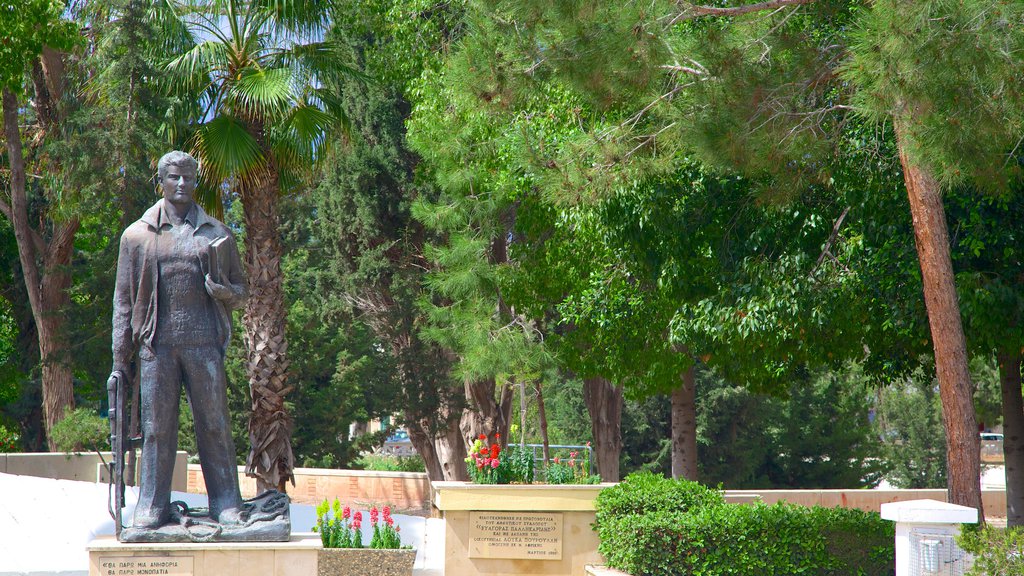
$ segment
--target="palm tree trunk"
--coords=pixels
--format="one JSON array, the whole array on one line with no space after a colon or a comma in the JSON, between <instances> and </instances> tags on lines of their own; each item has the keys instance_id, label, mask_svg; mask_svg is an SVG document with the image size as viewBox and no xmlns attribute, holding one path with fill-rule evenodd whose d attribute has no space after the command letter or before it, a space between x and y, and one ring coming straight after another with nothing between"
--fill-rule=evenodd
<instances>
[{"instance_id":1,"label":"palm tree trunk","mask_svg":"<svg viewBox=\"0 0 1024 576\"><path fill-rule=\"evenodd\" d=\"M910 147L908 128L913 121L914 108L908 107L902 117L897 117L895 124L900 157L912 216L916 244L931 335L942 406L948 456L948 478L949 502L975 508L979 511L980 521L984 521L980 484L980 443L975 417L965 341L954 280L949 244L949 237L939 183L929 169L913 160L908 151Z\"/></svg>"},{"instance_id":2,"label":"palm tree trunk","mask_svg":"<svg viewBox=\"0 0 1024 576\"><path fill-rule=\"evenodd\" d=\"M621 418L623 403L623 390L603 377L585 378L583 384L583 398L591 419L592 436L594 440L593 448L596 454L598 474L604 482L618 482L620 478L620 456L622 444L621 427Z\"/></svg>"},{"instance_id":3,"label":"palm tree trunk","mask_svg":"<svg viewBox=\"0 0 1024 576\"><path fill-rule=\"evenodd\" d=\"M250 451L246 463L246 474L256 477L258 493L273 489L285 492L286 482L293 479L294 462L291 444L292 420L285 405L285 398L292 389L287 383L288 358L287 354L286 321L281 264L281 247L277 206L279 194L278 180L273 170L268 170L258 183L243 190L242 197L246 229L245 242L245 261L248 274L248 298L243 319L247 352L247 372L249 377L252 409L249 424Z\"/></svg>"},{"instance_id":4,"label":"palm tree trunk","mask_svg":"<svg viewBox=\"0 0 1024 576\"><path fill-rule=\"evenodd\" d=\"M1024 399L1022 399L1021 352L1017 343L1011 341L997 353L1001 386L1004 441L1003 447L1005 468L1007 519L1007 527L1024 526Z\"/></svg>"}]
</instances>

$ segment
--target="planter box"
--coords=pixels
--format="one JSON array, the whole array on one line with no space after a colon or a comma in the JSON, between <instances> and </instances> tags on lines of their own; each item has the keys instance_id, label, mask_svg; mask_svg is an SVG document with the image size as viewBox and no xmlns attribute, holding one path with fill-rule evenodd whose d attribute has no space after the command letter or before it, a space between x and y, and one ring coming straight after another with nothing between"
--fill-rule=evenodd
<instances>
[{"instance_id":1,"label":"planter box","mask_svg":"<svg viewBox=\"0 0 1024 576\"><path fill-rule=\"evenodd\" d=\"M433 504L443 513L445 524L445 575L514 576L524 575L580 576L588 564L600 564L605 561L597 551L599 540L591 525L595 519L594 502L599 491L614 484L584 485L484 485L461 482L433 482Z\"/></svg>"},{"instance_id":2,"label":"planter box","mask_svg":"<svg viewBox=\"0 0 1024 576\"><path fill-rule=\"evenodd\" d=\"M318 550L318 576L412 576L416 555L416 551L412 549L397 549L332 548Z\"/></svg>"}]
</instances>

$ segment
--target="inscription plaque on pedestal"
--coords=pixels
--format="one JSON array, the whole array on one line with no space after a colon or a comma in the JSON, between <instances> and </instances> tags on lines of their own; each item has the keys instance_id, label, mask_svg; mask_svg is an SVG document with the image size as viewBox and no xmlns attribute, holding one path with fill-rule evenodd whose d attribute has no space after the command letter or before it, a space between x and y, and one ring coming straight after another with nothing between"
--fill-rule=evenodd
<instances>
[{"instance_id":1,"label":"inscription plaque on pedestal","mask_svg":"<svg viewBox=\"0 0 1024 576\"><path fill-rule=\"evenodd\" d=\"M194 572L193 565L195 559L191 556L151 556L119 557L102 557L98 558L100 573L104 576L193 576Z\"/></svg>"},{"instance_id":2,"label":"inscription plaque on pedestal","mask_svg":"<svg viewBox=\"0 0 1024 576\"><path fill-rule=\"evenodd\" d=\"M470 531L469 558L558 560L562 559L562 537L563 513L537 513L502 511L470 511Z\"/></svg>"}]
</instances>

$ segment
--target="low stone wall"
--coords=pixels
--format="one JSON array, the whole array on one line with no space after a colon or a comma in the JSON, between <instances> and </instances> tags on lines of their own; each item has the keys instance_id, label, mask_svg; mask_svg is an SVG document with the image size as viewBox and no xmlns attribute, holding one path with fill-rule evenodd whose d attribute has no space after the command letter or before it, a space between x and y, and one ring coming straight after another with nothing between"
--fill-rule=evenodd
<instances>
[{"instance_id":1,"label":"low stone wall","mask_svg":"<svg viewBox=\"0 0 1024 576\"><path fill-rule=\"evenodd\" d=\"M95 452L66 454L62 453L0 453L0 473L56 479L95 482L107 482L107 475L101 460ZM186 475L187 453L179 450L176 456L171 488L177 491L187 491ZM110 452L102 452L105 462L110 462L112 457Z\"/></svg>"},{"instance_id":2,"label":"low stone wall","mask_svg":"<svg viewBox=\"0 0 1024 576\"><path fill-rule=\"evenodd\" d=\"M879 512L881 505L887 503L926 499L947 502L947 490L936 489L902 490L876 490L858 489L840 490L724 490L726 501L739 501L737 497L742 497L744 501L759 500L771 504L782 501L804 506L816 506L854 508L874 512ZM1005 490L982 490L982 499L985 515L992 517L1006 517Z\"/></svg>"},{"instance_id":3,"label":"low stone wall","mask_svg":"<svg viewBox=\"0 0 1024 576\"><path fill-rule=\"evenodd\" d=\"M325 499L330 500L337 498L345 503L364 503L387 504L400 511L429 509L430 497L430 483L425 473L295 468L295 487L288 485L288 492L295 503L317 504ZM206 494L205 483L200 465L188 464L188 492ZM246 477L243 466L238 467L242 495L247 499L256 495L256 479Z\"/></svg>"}]
</instances>

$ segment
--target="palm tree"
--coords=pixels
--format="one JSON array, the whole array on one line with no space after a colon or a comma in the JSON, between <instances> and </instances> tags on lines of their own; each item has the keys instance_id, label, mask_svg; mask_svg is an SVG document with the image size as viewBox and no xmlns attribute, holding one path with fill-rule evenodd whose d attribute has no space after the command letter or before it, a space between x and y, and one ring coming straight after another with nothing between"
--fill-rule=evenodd
<instances>
[{"instance_id":1,"label":"palm tree","mask_svg":"<svg viewBox=\"0 0 1024 576\"><path fill-rule=\"evenodd\" d=\"M339 51L325 37L331 24L331 1L318 0L160 0L154 7L153 18L159 27L165 55L161 68L166 72L160 83L163 92L176 100L166 134L172 142L181 143L199 160L201 168L200 199L218 211L220 192L235 192L242 202L245 222L244 257L248 274L249 297L243 317L252 410L249 423L250 450L246 465L248 475L256 477L260 491L275 487L281 491L292 477L293 459L290 440L292 422L284 401L292 387L287 382L288 367L285 308L283 299L278 207L278 198L302 185L329 140L328 136L345 125L339 102L324 88L335 75L349 72Z\"/></svg>"}]
</instances>

